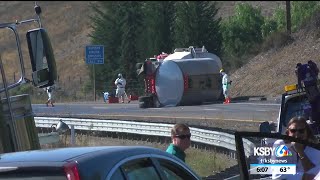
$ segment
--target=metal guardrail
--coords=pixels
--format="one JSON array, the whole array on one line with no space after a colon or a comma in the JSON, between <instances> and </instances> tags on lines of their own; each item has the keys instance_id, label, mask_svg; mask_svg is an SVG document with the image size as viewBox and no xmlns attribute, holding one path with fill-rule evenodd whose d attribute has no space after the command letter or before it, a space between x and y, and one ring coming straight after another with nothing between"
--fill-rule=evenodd
<instances>
[{"instance_id":1,"label":"metal guardrail","mask_svg":"<svg viewBox=\"0 0 320 180\"><path fill-rule=\"evenodd\" d=\"M109 120L91 119L63 118L45 117L34 117L35 121L36 127L43 128L50 128L55 125L61 120L70 126L74 125L75 130L103 131L110 132L116 132L136 134L145 135L160 136L171 137L170 131L173 125L172 124L156 123L137 122L131 121ZM234 135L222 132L207 130L191 127L190 126L191 135L192 133L191 140L192 141L225 148L229 150L236 151L236 148ZM247 156L249 156L250 152L252 151L253 143L246 139L243 139L244 143L244 149Z\"/></svg>"},{"instance_id":2,"label":"metal guardrail","mask_svg":"<svg viewBox=\"0 0 320 180\"><path fill-rule=\"evenodd\" d=\"M40 133L38 134L39 140L40 145L46 144L50 144L59 142L60 138L58 133L57 132L53 132L51 133Z\"/></svg>"}]
</instances>

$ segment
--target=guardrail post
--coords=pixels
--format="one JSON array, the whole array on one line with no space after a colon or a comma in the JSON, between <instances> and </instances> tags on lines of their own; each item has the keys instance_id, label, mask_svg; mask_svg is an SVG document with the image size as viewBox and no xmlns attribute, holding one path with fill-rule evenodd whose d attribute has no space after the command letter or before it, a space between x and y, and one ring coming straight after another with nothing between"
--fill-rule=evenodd
<instances>
[{"instance_id":1,"label":"guardrail post","mask_svg":"<svg viewBox=\"0 0 320 180\"><path fill-rule=\"evenodd\" d=\"M71 146L75 146L75 132L74 125L70 125L71 127L71 135L70 142Z\"/></svg>"}]
</instances>

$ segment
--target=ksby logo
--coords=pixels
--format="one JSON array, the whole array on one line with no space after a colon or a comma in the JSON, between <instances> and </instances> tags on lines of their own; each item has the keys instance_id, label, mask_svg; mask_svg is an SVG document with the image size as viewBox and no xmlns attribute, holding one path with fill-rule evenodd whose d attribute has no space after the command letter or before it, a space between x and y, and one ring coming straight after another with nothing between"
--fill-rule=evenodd
<instances>
[{"instance_id":1,"label":"ksby logo","mask_svg":"<svg viewBox=\"0 0 320 180\"><path fill-rule=\"evenodd\" d=\"M277 157L281 157L292 156L292 154L288 148L284 145L280 145L276 147L254 147L254 156L266 156L275 155Z\"/></svg>"},{"instance_id":2,"label":"ksby logo","mask_svg":"<svg viewBox=\"0 0 320 180\"><path fill-rule=\"evenodd\" d=\"M291 152L288 148L288 147L284 145L281 145L277 147L275 153L276 157L281 157L292 156L292 153Z\"/></svg>"}]
</instances>

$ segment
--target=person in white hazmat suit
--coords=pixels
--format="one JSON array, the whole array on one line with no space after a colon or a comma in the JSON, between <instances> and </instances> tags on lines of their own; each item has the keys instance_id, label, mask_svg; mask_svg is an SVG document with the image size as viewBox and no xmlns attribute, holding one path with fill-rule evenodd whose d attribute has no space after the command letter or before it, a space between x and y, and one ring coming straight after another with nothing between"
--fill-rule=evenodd
<instances>
[{"instance_id":1,"label":"person in white hazmat suit","mask_svg":"<svg viewBox=\"0 0 320 180\"><path fill-rule=\"evenodd\" d=\"M228 75L222 68L220 71L220 73L222 76L222 84L223 92L225 99L224 104L228 104L230 103L229 90L232 80L231 82Z\"/></svg>"},{"instance_id":2,"label":"person in white hazmat suit","mask_svg":"<svg viewBox=\"0 0 320 180\"><path fill-rule=\"evenodd\" d=\"M126 81L123 77L121 73L120 74L119 72L118 77L115 81L115 85L117 86L116 93L116 95L119 99L119 103L121 99L121 102L124 103L124 99L125 95L128 100L128 103L130 103L130 100L127 95L125 91Z\"/></svg>"},{"instance_id":3,"label":"person in white hazmat suit","mask_svg":"<svg viewBox=\"0 0 320 180\"><path fill-rule=\"evenodd\" d=\"M47 86L49 87L45 87L44 90L47 92L48 98L47 102L45 103L47 107L48 107L50 103L51 107L54 107L53 100L53 95L52 95L54 87L52 86Z\"/></svg>"}]
</instances>

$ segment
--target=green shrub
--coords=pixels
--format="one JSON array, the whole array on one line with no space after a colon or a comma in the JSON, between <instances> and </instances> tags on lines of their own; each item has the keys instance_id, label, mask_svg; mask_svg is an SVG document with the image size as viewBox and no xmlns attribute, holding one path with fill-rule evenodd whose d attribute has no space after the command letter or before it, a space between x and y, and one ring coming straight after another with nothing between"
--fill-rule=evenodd
<instances>
[{"instance_id":1,"label":"green shrub","mask_svg":"<svg viewBox=\"0 0 320 180\"><path fill-rule=\"evenodd\" d=\"M277 31L278 29L277 23L274 19L270 18L266 18L264 23L261 28L263 38L265 39L266 38L271 34Z\"/></svg>"},{"instance_id":2,"label":"green shrub","mask_svg":"<svg viewBox=\"0 0 320 180\"><path fill-rule=\"evenodd\" d=\"M275 32L271 34L271 35L266 38L262 45L262 51L267 51L271 49L278 49L292 42L292 38L286 32L280 31L282 32Z\"/></svg>"},{"instance_id":3,"label":"green shrub","mask_svg":"<svg viewBox=\"0 0 320 180\"><path fill-rule=\"evenodd\" d=\"M261 14L261 9L253 7L247 3L241 3L243 4L238 3L235 8L236 15L231 17L226 21L222 23L223 41L224 39L223 46L224 52L232 55L238 57L255 52L256 52L256 45L262 42L262 37L261 28L264 23L264 18Z\"/></svg>"},{"instance_id":4,"label":"green shrub","mask_svg":"<svg viewBox=\"0 0 320 180\"><path fill-rule=\"evenodd\" d=\"M277 30L280 31L286 29L286 11L280 7L277 7L274 14L272 18L274 22L275 21L277 25Z\"/></svg>"},{"instance_id":5,"label":"green shrub","mask_svg":"<svg viewBox=\"0 0 320 180\"><path fill-rule=\"evenodd\" d=\"M319 10L319 3L316 1L292 1L292 14L291 12L292 28L293 32L299 29L304 23L308 21L317 10Z\"/></svg>"}]
</instances>

